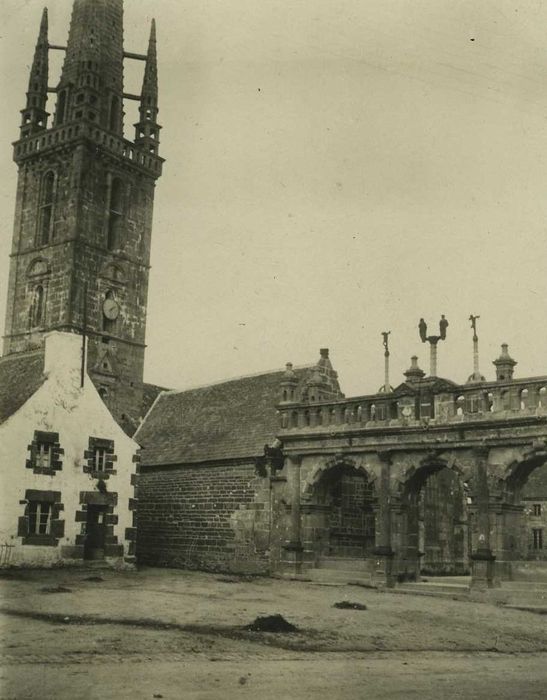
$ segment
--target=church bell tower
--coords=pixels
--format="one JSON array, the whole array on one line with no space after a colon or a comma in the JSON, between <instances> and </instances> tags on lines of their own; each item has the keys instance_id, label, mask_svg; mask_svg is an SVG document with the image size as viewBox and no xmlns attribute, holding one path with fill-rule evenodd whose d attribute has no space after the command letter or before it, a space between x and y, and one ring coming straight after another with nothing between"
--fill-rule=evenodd
<instances>
[{"instance_id":1,"label":"church bell tower","mask_svg":"<svg viewBox=\"0 0 547 700\"><path fill-rule=\"evenodd\" d=\"M161 175L163 160L159 155L158 97L155 22L151 27L147 54L125 53L123 45L123 0L74 0L67 47L49 44L47 9L43 13L22 116L19 139L14 143L14 159L18 167L18 178L3 354L22 352L42 345L44 334L54 329L88 336L87 368L91 377L112 414L127 431L132 433L141 415L148 282L154 191L157 178ZM141 61L145 67L140 96L123 92L123 60ZM133 140L124 139L124 104L126 100L139 100L140 107ZM48 55L53 49L66 52L59 84L51 87L48 78Z\"/></svg>"}]
</instances>

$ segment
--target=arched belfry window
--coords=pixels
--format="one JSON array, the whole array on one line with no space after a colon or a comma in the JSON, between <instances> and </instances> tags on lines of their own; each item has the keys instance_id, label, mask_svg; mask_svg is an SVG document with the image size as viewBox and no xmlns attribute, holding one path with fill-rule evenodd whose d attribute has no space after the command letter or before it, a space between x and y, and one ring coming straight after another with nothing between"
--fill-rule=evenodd
<instances>
[{"instance_id":1,"label":"arched belfry window","mask_svg":"<svg viewBox=\"0 0 547 700\"><path fill-rule=\"evenodd\" d=\"M66 90L62 90L58 96L56 114L56 126L62 125L64 123L66 114L66 107L67 95Z\"/></svg>"},{"instance_id":2,"label":"arched belfry window","mask_svg":"<svg viewBox=\"0 0 547 700\"><path fill-rule=\"evenodd\" d=\"M110 112L109 125L110 131L115 131L116 133L119 129L120 109L120 102L117 96L112 96L110 104Z\"/></svg>"},{"instance_id":3,"label":"arched belfry window","mask_svg":"<svg viewBox=\"0 0 547 700\"><path fill-rule=\"evenodd\" d=\"M51 170L44 174L42 181L40 195L40 203L38 221L39 231L38 229L37 245L45 245L50 242L52 231L55 185L55 175Z\"/></svg>"},{"instance_id":4,"label":"arched belfry window","mask_svg":"<svg viewBox=\"0 0 547 700\"><path fill-rule=\"evenodd\" d=\"M31 329L39 327L43 325L45 312L44 305L44 296L45 298L44 288L42 285L38 285L33 289L29 315L29 324Z\"/></svg>"},{"instance_id":5,"label":"arched belfry window","mask_svg":"<svg viewBox=\"0 0 547 700\"><path fill-rule=\"evenodd\" d=\"M107 248L112 251L120 245L120 233L123 210L123 188L122 181L115 177L111 182L109 198L107 236Z\"/></svg>"}]
</instances>

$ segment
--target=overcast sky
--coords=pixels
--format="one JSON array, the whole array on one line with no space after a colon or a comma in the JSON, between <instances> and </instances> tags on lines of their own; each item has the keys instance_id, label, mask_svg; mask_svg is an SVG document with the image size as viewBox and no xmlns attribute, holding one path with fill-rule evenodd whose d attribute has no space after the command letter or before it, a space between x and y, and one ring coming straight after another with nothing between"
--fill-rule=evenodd
<instances>
[{"instance_id":1,"label":"overcast sky","mask_svg":"<svg viewBox=\"0 0 547 700\"><path fill-rule=\"evenodd\" d=\"M125 4L125 49L144 52L152 15L157 19L160 87L161 154L167 159L155 202L145 379L178 389L244 374L315 361L320 347L329 347L346 395L373 392L384 382L381 331L391 330L392 384L399 383L413 353L428 370L428 348L420 343L416 325L421 316L435 329L442 312L450 322L447 340L439 346L439 374L463 382L472 371L472 336L467 316L480 313L481 371L491 379L500 342L508 342L520 376L547 374L547 3L489 0L128 0ZM10 143L16 139L43 1L2 0L0 136L0 305L3 322L16 181ZM66 43L71 1L50 0L50 42ZM127 91L139 90L142 64L127 64ZM60 52L54 52L51 82L58 82Z\"/></svg>"}]
</instances>

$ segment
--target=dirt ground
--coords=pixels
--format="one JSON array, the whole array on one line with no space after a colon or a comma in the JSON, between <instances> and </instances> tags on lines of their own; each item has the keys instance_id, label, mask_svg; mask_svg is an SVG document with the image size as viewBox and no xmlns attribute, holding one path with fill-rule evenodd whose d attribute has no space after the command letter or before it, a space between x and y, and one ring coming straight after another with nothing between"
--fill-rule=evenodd
<instances>
[{"instance_id":1,"label":"dirt ground","mask_svg":"<svg viewBox=\"0 0 547 700\"><path fill-rule=\"evenodd\" d=\"M320 586L302 582L228 576L173 570L148 569L132 572L67 570L6 573L0 577L2 652L0 671L1 700L127 698L242 699L393 698L545 698L547 679L547 617L492 604L376 591L355 586ZM294 633L263 633L245 629L257 616L280 614L299 629ZM359 604L367 609L333 607L342 602Z\"/></svg>"}]
</instances>

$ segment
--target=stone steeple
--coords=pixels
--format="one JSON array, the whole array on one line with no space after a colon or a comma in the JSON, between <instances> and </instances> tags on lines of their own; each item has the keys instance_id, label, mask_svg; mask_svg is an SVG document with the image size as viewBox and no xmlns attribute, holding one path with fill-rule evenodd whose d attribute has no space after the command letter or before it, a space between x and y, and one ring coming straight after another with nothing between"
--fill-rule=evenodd
<instances>
[{"instance_id":1,"label":"stone steeple","mask_svg":"<svg viewBox=\"0 0 547 700\"><path fill-rule=\"evenodd\" d=\"M47 11L43 15L30 78L20 137L14 144L14 159L19 169L5 329L4 355L42 346L45 334L55 330L87 335L88 341L88 371L112 413L129 433L139 420L141 408L153 202L156 182L162 172L163 159L158 154L158 101L155 23L152 27L147 54L125 52L123 44L123 0L74 0L66 47L48 42ZM124 93L123 76L125 59L134 59L145 63L142 97ZM134 142L124 137L123 104L127 98L141 101L141 132ZM48 86L48 49L67 51L57 87ZM47 123L46 101L49 93L55 103L53 123Z\"/></svg>"},{"instance_id":2,"label":"stone steeple","mask_svg":"<svg viewBox=\"0 0 547 700\"><path fill-rule=\"evenodd\" d=\"M84 118L118 135L123 135L123 0L75 0L73 7L65 58L59 83L57 87L57 102L55 114L55 125L60 125L66 122Z\"/></svg>"}]
</instances>

